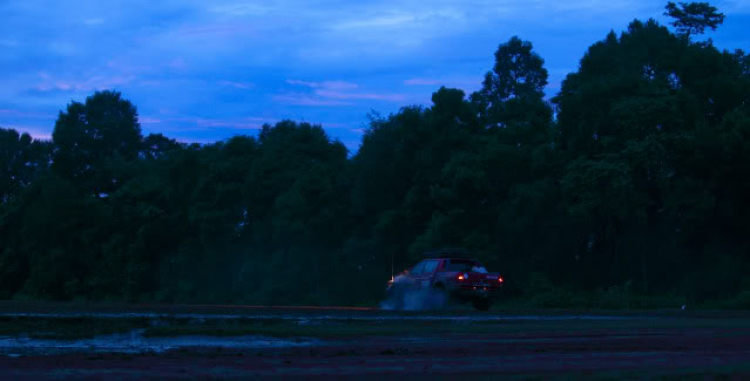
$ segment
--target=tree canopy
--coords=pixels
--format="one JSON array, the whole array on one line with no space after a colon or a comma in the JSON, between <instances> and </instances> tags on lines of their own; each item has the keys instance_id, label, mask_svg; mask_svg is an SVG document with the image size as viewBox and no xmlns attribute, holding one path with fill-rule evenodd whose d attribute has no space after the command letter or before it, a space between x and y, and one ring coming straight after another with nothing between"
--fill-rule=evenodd
<instances>
[{"instance_id":1,"label":"tree canopy","mask_svg":"<svg viewBox=\"0 0 750 381\"><path fill-rule=\"evenodd\" d=\"M586 50L578 68L566 77L559 92L548 101L544 93L549 74L531 43L514 36L498 46L493 67L476 93L442 87L434 92L431 106L409 106L387 116L371 115L358 152L351 153L320 126L286 120L262 128L256 136L239 136L211 144L184 144L159 134L142 135L135 106L114 91L96 92L83 103L71 102L58 117L51 142L39 141L10 129L0 129L0 298L280 304L375 304L382 296L385 281L420 258L421 252L440 247L466 247L491 269L506 276L506 295L535 307L663 308L684 303L747 308L750 288L745 276L750 269L750 123L748 57L741 49L730 53L683 37L721 23L714 7L669 4L682 19L675 33L653 20L633 22L619 35L612 31ZM707 14L709 23L693 24L694 14Z\"/></svg>"}]
</instances>

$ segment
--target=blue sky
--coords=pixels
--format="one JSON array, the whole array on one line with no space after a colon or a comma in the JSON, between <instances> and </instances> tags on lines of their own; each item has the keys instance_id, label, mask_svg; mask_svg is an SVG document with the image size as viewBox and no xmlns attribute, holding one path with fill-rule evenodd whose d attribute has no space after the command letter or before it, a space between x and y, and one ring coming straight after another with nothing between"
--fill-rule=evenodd
<instances>
[{"instance_id":1,"label":"blue sky","mask_svg":"<svg viewBox=\"0 0 750 381\"><path fill-rule=\"evenodd\" d=\"M288 119L322 124L330 135L355 150L371 109L385 115L407 105L420 104L429 106L431 93L442 85L475 91L493 63L493 54L499 44L516 35L533 43L550 73L549 96L557 92L564 75L575 70L585 49L612 29L620 33L633 18L665 20L662 14L666 1L581 0L577 1L529 0L331 1L148 0L74 1L0 0L0 126L26 131L41 139L50 136L58 112L72 100L81 101L98 89L116 89L138 107L144 133L159 132L185 142L211 142L239 134L255 134L262 124ZM719 48L750 50L750 0L712 1L727 17L719 31L708 34Z\"/></svg>"}]
</instances>

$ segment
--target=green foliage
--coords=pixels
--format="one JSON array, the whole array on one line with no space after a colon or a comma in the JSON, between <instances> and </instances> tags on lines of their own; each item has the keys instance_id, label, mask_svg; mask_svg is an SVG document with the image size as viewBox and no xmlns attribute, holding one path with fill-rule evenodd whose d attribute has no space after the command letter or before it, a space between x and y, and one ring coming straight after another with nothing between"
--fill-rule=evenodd
<instances>
[{"instance_id":1,"label":"green foliage","mask_svg":"<svg viewBox=\"0 0 750 381\"><path fill-rule=\"evenodd\" d=\"M679 33L689 36L692 34L703 34L706 28L714 30L723 23L725 17L724 14L718 12L717 8L709 5L708 3L702 2L679 3L679 6L673 2L669 2L666 7L665 15L675 19L672 25L676 27Z\"/></svg>"},{"instance_id":2,"label":"green foliage","mask_svg":"<svg viewBox=\"0 0 750 381\"><path fill-rule=\"evenodd\" d=\"M730 301L725 303L722 307L724 308L739 309L750 309L750 290L744 290L738 294L735 298L730 300Z\"/></svg>"},{"instance_id":3,"label":"green foliage","mask_svg":"<svg viewBox=\"0 0 750 381\"><path fill-rule=\"evenodd\" d=\"M46 142L34 141L27 133L21 134L14 130L0 128L0 208L8 205L18 197L22 190L29 186L36 177L47 169L52 146Z\"/></svg>"},{"instance_id":4,"label":"green foliage","mask_svg":"<svg viewBox=\"0 0 750 381\"><path fill-rule=\"evenodd\" d=\"M612 32L589 48L576 71L568 75L551 105L543 98L548 72L530 43L515 36L498 47L493 68L476 94L442 87L432 95L433 107L406 107L386 117L372 116L358 152L350 157L345 147L327 136L322 126L286 121L264 126L256 137L240 136L213 144L189 146L155 133L142 137L135 107L117 92L97 92L82 103L72 102L56 121L52 142L40 142L11 130L0 129L0 298L278 304L371 305L382 299L384 282L419 259L422 252L442 246L468 247L488 268L504 274L506 297L531 307L627 308L680 307L683 303L747 308L747 287L741 280L750 268L748 218L750 214L750 80L747 55L743 51L728 52L682 37L653 21L635 21L619 36ZM693 34L722 21L713 7L669 4L683 33ZM707 15L702 25L694 15Z\"/></svg>"},{"instance_id":5,"label":"green foliage","mask_svg":"<svg viewBox=\"0 0 750 381\"><path fill-rule=\"evenodd\" d=\"M52 135L55 148L53 158L53 170L62 176L75 181L82 191L94 194L110 192L118 188L125 180L123 170L124 163L136 159L140 151L142 139L136 108L127 100L123 100L119 92L103 91L87 97L85 103L71 102L68 106L66 112L60 112Z\"/></svg>"},{"instance_id":6,"label":"green foliage","mask_svg":"<svg viewBox=\"0 0 750 381\"><path fill-rule=\"evenodd\" d=\"M547 70L543 67L544 61L539 55L533 52L533 47L531 43L514 36L507 42L499 46L495 54L495 64L492 71L487 73L482 84L482 89L476 93L472 94L472 100L478 110L484 124L489 128L526 127L538 123L548 123L552 115L551 110L544 100L544 88L547 84L548 74Z\"/></svg>"}]
</instances>

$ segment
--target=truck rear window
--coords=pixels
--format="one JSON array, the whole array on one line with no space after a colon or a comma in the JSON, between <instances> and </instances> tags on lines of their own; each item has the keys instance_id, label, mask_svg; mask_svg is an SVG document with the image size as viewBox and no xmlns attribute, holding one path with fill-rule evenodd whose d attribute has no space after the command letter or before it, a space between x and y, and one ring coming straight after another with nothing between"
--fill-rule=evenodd
<instances>
[{"instance_id":1,"label":"truck rear window","mask_svg":"<svg viewBox=\"0 0 750 381\"><path fill-rule=\"evenodd\" d=\"M482 268L482 265L477 262L473 260L461 259L449 259L446 264L445 271L453 272L470 271L474 268Z\"/></svg>"}]
</instances>

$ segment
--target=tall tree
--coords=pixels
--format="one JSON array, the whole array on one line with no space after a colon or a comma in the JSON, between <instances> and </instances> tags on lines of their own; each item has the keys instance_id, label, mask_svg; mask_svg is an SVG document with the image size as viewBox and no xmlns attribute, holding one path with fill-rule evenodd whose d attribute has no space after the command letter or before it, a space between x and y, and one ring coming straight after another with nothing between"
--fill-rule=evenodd
<instances>
[{"instance_id":1,"label":"tall tree","mask_svg":"<svg viewBox=\"0 0 750 381\"><path fill-rule=\"evenodd\" d=\"M141 147L142 136L136 108L131 102L122 98L120 92L102 91L86 98L85 103L73 102L69 104L65 112L60 112L52 135L55 148L53 159L53 170L67 178L76 179L88 191L96 193L110 191L119 186L122 180L113 175L112 171L118 162L127 162L137 158Z\"/></svg>"},{"instance_id":2,"label":"tall tree","mask_svg":"<svg viewBox=\"0 0 750 381\"><path fill-rule=\"evenodd\" d=\"M543 120L551 117L551 111L544 101L544 88L547 84L548 73L544 66L544 60L532 50L534 45L515 36L507 42L500 45L495 53L495 63L492 71L486 73L482 89L472 95L472 100L477 103L484 122L491 127L506 127L516 124L529 124L529 115L540 115Z\"/></svg>"}]
</instances>

